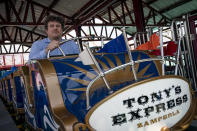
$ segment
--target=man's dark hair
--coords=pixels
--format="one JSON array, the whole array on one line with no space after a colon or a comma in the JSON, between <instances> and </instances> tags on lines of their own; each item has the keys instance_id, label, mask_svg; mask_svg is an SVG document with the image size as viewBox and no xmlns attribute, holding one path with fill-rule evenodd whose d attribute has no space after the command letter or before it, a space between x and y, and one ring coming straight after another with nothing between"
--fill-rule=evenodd
<instances>
[{"instance_id":1,"label":"man's dark hair","mask_svg":"<svg viewBox=\"0 0 197 131\"><path fill-rule=\"evenodd\" d=\"M48 29L48 24L49 22L53 22L53 21L57 22L61 24L62 30L64 27L64 21L63 17L56 16L50 15L46 18L45 23L45 29Z\"/></svg>"}]
</instances>

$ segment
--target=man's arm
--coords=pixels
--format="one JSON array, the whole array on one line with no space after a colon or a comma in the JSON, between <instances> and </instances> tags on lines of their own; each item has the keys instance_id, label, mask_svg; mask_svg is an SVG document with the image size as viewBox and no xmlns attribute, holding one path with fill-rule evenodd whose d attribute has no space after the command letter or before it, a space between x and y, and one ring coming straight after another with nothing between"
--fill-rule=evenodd
<instances>
[{"instance_id":1,"label":"man's arm","mask_svg":"<svg viewBox=\"0 0 197 131\"><path fill-rule=\"evenodd\" d=\"M45 47L42 46L44 46L42 42L41 44L41 41L37 41L33 43L31 49L29 57L29 60L36 59L43 59L47 57L46 50L45 52Z\"/></svg>"},{"instance_id":2,"label":"man's arm","mask_svg":"<svg viewBox=\"0 0 197 131\"><path fill-rule=\"evenodd\" d=\"M34 42L31 48L30 54L29 56L29 60L36 59L43 59L47 58L47 54L50 49L51 51L55 49L59 46L59 41L55 40L53 40L46 46L41 39L40 41L38 41Z\"/></svg>"},{"instance_id":3,"label":"man's arm","mask_svg":"<svg viewBox=\"0 0 197 131\"><path fill-rule=\"evenodd\" d=\"M45 50L46 55L50 49L50 51L51 51L57 48L58 47L60 42L56 40L52 40L48 45Z\"/></svg>"}]
</instances>

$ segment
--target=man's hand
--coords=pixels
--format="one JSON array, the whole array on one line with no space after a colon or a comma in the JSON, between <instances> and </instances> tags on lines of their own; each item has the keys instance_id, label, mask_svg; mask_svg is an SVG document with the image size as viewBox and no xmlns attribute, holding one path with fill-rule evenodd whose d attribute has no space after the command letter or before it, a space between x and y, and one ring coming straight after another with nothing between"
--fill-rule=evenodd
<instances>
[{"instance_id":1,"label":"man's hand","mask_svg":"<svg viewBox=\"0 0 197 131\"><path fill-rule=\"evenodd\" d=\"M47 54L50 49L51 51L57 48L58 47L60 42L56 40L52 40L48 45L46 49L45 50L45 51Z\"/></svg>"}]
</instances>

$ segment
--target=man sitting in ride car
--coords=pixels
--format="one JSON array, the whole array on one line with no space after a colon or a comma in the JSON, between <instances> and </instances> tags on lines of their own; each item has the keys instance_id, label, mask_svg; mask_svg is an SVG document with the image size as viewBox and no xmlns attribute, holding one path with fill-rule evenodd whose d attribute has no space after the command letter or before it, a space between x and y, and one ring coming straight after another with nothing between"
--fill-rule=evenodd
<instances>
[{"instance_id":1,"label":"man sitting in ride car","mask_svg":"<svg viewBox=\"0 0 197 131\"><path fill-rule=\"evenodd\" d=\"M60 45L60 42L63 41L62 37L64 25L64 20L62 17L52 16L48 16L45 22L45 30L48 37L41 40L39 40L33 43L31 49L29 57L29 60L36 59L43 59L47 58L47 54L49 50L51 51L50 54L52 56L62 55L61 51L56 47L60 46L60 47L66 55L69 54L78 54L79 52L79 48L77 44L73 41L68 41Z\"/></svg>"}]
</instances>

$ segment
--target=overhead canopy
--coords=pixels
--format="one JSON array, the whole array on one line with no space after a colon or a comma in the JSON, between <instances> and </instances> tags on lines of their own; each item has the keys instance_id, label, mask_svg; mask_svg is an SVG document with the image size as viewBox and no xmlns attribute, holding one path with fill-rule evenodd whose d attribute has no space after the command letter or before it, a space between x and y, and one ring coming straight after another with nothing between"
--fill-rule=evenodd
<instances>
[{"instance_id":1,"label":"overhead canopy","mask_svg":"<svg viewBox=\"0 0 197 131\"><path fill-rule=\"evenodd\" d=\"M0 0L0 45L5 44L6 39L13 43L17 43L22 44L30 47L33 41L40 39L46 36L43 24L46 17L50 14L54 15L58 15L64 17L66 23L65 25L64 34L70 33L69 32L74 29L77 30L79 26L114 26L118 27L127 26L126 31L128 34L132 34L136 32L136 28L135 15L144 14L144 20L145 26L152 25L165 25L170 24L172 19L180 17L185 14L193 15L197 13L197 0L142 0L142 4L143 12L139 12L134 15L133 0ZM100 20L100 22L95 21L95 18Z\"/></svg>"}]
</instances>

